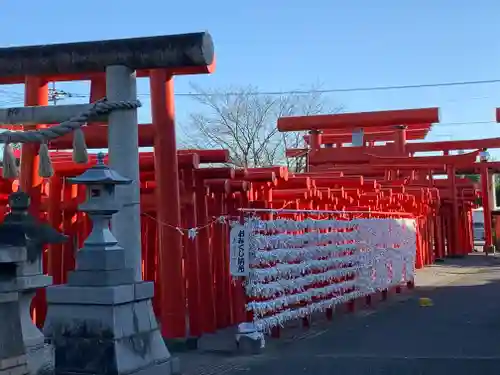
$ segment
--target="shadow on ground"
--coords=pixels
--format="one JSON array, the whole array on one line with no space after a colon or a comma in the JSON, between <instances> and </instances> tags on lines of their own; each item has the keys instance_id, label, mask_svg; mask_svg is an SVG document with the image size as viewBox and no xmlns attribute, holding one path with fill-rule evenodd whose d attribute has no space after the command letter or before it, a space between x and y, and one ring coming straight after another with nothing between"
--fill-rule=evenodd
<instances>
[{"instance_id":1,"label":"shadow on ground","mask_svg":"<svg viewBox=\"0 0 500 375\"><path fill-rule=\"evenodd\" d=\"M180 355L185 374L206 375L244 373L249 375L260 374L286 375L303 374L334 375L395 374L402 375L424 374L483 375L500 375L500 258L475 255L462 259L449 259L437 266L421 271L416 279L420 286L412 292L396 296L374 308L365 309L355 314L335 316L334 321L329 322L319 316L314 319L311 328L305 330L297 326L291 326L284 330L284 337L278 340L269 339L264 353L254 356L239 356L235 349L231 331L225 339L221 335L219 344L204 344L198 353ZM420 297L430 298L434 302L432 307L421 307L418 302Z\"/></svg>"}]
</instances>

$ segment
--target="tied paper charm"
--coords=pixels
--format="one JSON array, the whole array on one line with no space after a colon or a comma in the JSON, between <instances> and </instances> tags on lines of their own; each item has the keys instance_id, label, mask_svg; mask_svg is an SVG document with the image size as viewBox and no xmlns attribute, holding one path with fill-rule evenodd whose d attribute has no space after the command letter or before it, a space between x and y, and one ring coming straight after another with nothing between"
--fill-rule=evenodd
<instances>
[{"instance_id":1,"label":"tied paper charm","mask_svg":"<svg viewBox=\"0 0 500 375\"><path fill-rule=\"evenodd\" d=\"M372 293L413 279L413 274L408 266L415 258L415 242L410 239L415 236L410 219L398 220L394 219L316 220L295 221L286 219L268 220L254 219L245 223L252 230L251 241L252 252L250 273L245 284L247 299L247 310L253 314L255 327L264 332L275 326L280 326L289 320L306 317L315 312L322 311ZM390 225L392 234L388 237L380 232L388 230ZM394 243L389 246L380 247L379 243L384 241Z\"/></svg>"},{"instance_id":2,"label":"tied paper charm","mask_svg":"<svg viewBox=\"0 0 500 375\"><path fill-rule=\"evenodd\" d=\"M198 228L192 228L188 230L187 234L189 239L193 239L196 238L196 237L198 233Z\"/></svg>"}]
</instances>

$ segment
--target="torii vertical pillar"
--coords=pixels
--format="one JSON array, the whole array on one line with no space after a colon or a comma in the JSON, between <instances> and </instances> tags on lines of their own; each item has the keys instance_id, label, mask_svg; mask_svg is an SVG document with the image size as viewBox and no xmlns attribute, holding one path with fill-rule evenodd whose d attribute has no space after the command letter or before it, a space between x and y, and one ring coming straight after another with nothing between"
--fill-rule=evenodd
<instances>
[{"instance_id":1,"label":"torii vertical pillar","mask_svg":"<svg viewBox=\"0 0 500 375\"><path fill-rule=\"evenodd\" d=\"M125 110L117 110L110 113L108 121L108 143L110 167L123 176L133 181L130 185L117 187L116 192L117 200L123 205L120 211L113 217L112 224L113 231L119 242L125 246L125 259L127 267L134 269L135 281L142 281L140 211L139 168L138 125L137 112L135 108ZM114 102L137 100L136 85L136 76L134 71L125 66L107 66L106 73L106 89L108 101Z\"/></svg>"},{"instance_id":2,"label":"torii vertical pillar","mask_svg":"<svg viewBox=\"0 0 500 375\"><path fill-rule=\"evenodd\" d=\"M40 197L40 191L42 179L38 174L38 144L34 143L22 144L21 154L20 185L22 190L30 194L32 201L30 208L30 213L38 217L39 213ZM48 106L48 82L40 78L31 76L26 78L25 85L25 106ZM40 126L26 125L23 130L31 130L36 129Z\"/></svg>"},{"instance_id":3,"label":"torii vertical pillar","mask_svg":"<svg viewBox=\"0 0 500 375\"><path fill-rule=\"evenodd\" d=\"M496 210L497 206L496 187L496 181L497 177L496 173L489 173L490 193L490 205L492 209L492 210Z\"/></svg>"},{"instance_id":4,"label":"torii vertical pillar","mask_svg":"<svg viewBox=\"0 0 500 375\"><path fill-rule=\"evenodd\" d=\"M310 165L309 162L309 156L314 153L321 148L321 131L317 130L311 130L309 133L310 144L310 148L309 152L306 156L307 160L306 161L306 170L309 171L313 170Z\"/></svg>"},{"instance_id":5,"label":"torii vertical pillar","mask_svg":"<svg viewBox=\"0 0 500 375\"><path fill-rule=\"evenodd\" d=\"M407 126L403 125L399 125L397 126L396 127L396 131L395 144L397 149L397 153L401 156L407 156L406 149L406 142L407 144L406 136L406 132Z\"/></svg>"},{"instance_id":6,"label":"torii vertical pillar","mask_svg":"<svg viewBox=\"0 0 500 375\"><path fill-rule=\"evenodd\" d=\"M485 240L484 251L487 254L494 251L493 241L492 234L492 217L490 199L490 184L488 166L484 164L481 169L481 180L482 200L484 219Z\"/></svg>"},{"instance_id":7,"label":"torii vertical pillar","mask_svg":"<svg viewBox=\"0 0 500 375\"><path fill-rule=\"evenodd\" d=\"M39 176L38 167L38 151L39 145L36 143L28 143L21 146L20 174L19 179L21 189L30 195L32 204L29 209L30 213L36 217L40 217L41 191L41 187L43 179ZM33 76L28 76L25 81L25 99L24 101L26 106L48 106L48 82L44 79ZM37 306L33 311L33 315L38 325L42 325L46 315L45 294L45 290L41 288L36 295L34 301L33 306ZM31 125L23 126L24 130L33 130L46 126L42 124L40 125ZM44 254L45 261L43 262L46 266L46 255Z\"/></svg>"},{"instance_id":8,"label":"torii vertical pillar","mask_svg":"<svg viewBox=\"0 0 500 375\"><path fill-rule=\"evenodd\" d=\"M448 256L453 256L462 255L463 253L462 249L457 248L460 242L458 239L458 233L460 232L459 211L457 192L456 173L456 168L452 165L448 165L447 170L448 178L450 183L449 187L451 192L451 215L450 219L451 231L450 230L451 235L448 239L449 242L448 247Z\"/></svg>"},{"instance_id":9,"label":"torii vertical pillar","mask_svg":"<svg viewBox=\"0 0 500 375\"><path fill-rule=\"evenodd\" d=\"M175 113L174 101L173 76L166 70L159 69L150 71L150 78L152 119L156 130L155 147L154 151L155 161L156 197L158 205L157 218L159 223L158 230L158 268L160 288L158 292L161 305L162 336L169 339L177 339L186 337L186 312L185 287L182 274L183 266L182 242L181 233L174 228L181 227L179 180L174 117ZM209 251L204 247L202 251Z\"/></svg>"}]
</instances>

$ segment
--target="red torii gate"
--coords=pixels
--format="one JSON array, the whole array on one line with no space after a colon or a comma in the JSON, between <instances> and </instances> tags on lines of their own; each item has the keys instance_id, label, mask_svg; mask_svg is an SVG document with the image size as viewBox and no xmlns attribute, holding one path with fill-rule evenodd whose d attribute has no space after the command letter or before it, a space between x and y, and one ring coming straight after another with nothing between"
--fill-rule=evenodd
<instances>
[{"instance_id":1,"label":"red torii gate","mask_svg":"<svg viewBox=\"0 0 500 375\"><path fill-rule=\"evenodd\" d=\"M374 146L374 142L378 142L399 141L396 137L399 133L395 133L394 126L379 126L374 128L363 129L363 137L364 145L369 146ZM321 135L319 142L327 147L332 147L334 144L337 148L342 147L343 143L351 143L353 135L352 133L344 133L339 129L327 129ZM406 127L405 131L406 135L406 140L421 140L426 137L431 128L431 124L413 124ZM304 139L307 144L310 144L310 135L305 135Z\"/></svg>"},{"instance_id":2,"label":"red torii gate","mask_svg":"<svg viewBox=\"0 0 500 375\"><path fill-rule=\"evenodd\" d=\"M308 164L316 169L325 168L327 163L339 167L343 164L350 165L346 168L338 168L337 173L341 170L352 169L352 163L369 164L371 170L375 164L384 163L387 168L383 168L386 177L390 178L390 171L403 166L407 163L419 164L420 170L437 163L445 165L449 180L453 210L452 217L454 232L458 234L458 202L455 172L457 168L469 166L475 162L478 152L467 155L448 155L450 150L477 149L500 147L500 139L470 141L422 143L407 143L408 138L415 138L411 134L410 126L415 127L419 122L431 124L439 120L438 111L435 107L425 109L372 112L360 113L279 118L278 129L282 131L309 130L309 135L305 137L307 142L311 145L310 149L287 150L287 156L302 156L308 153ZM363 143L363 147L352 147L344 148L341 141L349 139L346 130L353 131L360 128L369 130L365 134L376 134L375 131L392 133L380 135L379 140L387 141L392 139L395 143L382 146L374 147L373 142ZM488 179L488 167L483 161L481 172L483 184L485 212L485 225L489 228L487 233L486 248L490 248L492 244L491 227L491 216L489 204ZM416 153L426 151L443 151L446 156L430 157L408 157ZM335 140L335 133L340 133L335 148L321 148L321 144L326 144ZM432 176L434 171L429 168L427 172L428 176ZM395 159L389 156L400 156ZM320 134L323 129L325 134ZM362 172L368 172L365 168Z\"/></svg>"},{"instance_id":3,"label":"red torii gate","mask_svg":"<svg viewBox=\"0 0 500 375\"><path fill-rule=\"evenodd\" d=\"M215 65L215 59L212 39L208 33L195 33L171 36L168 49L178 45L196 52L193 56L206 56L193 63L176 66L150 62L157 58L165 59L166 54L156 54L154 58L134 60L133 64L139 64L136 73L137 77L150 77L153 125L147 131L154 131L155 161L157 165L154 172L159 193L157 193L158 225L159 258L158 265L161 284L169 286L157 292L163 302L165 319L170 324L162 324L162 330L165 335L183 336L185 331L185 315L182 309L186 300L182 283L182 241L180 233L170 230L168 226L177 227L181 226L179 180L174 117L175 113L174 100L173 77L177 75L206 74L213 72ZM1 67L10 73L0 76L0 85L25 83L25 106L48 106L48 83L58 81L70 81L91 80L90 103L106 96L106 82L104 74L98 66L125 58L121 55L108 50L99 54L92 50L92 43L80 43L79 54L91 53L92 58L76 63L66 56L81 58L78 53L71 55L75 44L68 44L43 47L50 50L51 58L36 52L29 55L24 49L25 63ZM36 144L27 144L22 146L20 185L32 198L31 210L38 215L40 207L42 179L38 175L38 150ZM89 144L95 147L107 148L107 126L100 125L95 128L93 123L84 129ZM143 38L141 45L156 46L163 37ZM24 130L48 126L46 124L25 126ZM139 146L154 146L150 136L150 143L140 142ZM137 50L138 39L129 40ZM50 148L65 146L63 141L58 146L56 141ZM108 42L124 45L124 40ZM95 140L102 141L102 133L106 135L104 143ZM144 131L139 127L139 139ZM76 194L70 194L67 198L74 198ZM191 58L178 61L189 61ZM131 54L126 54L129 59Z\"/></svg>"},{"instance_id":4,"label":"red torii gate","mask_svg":"<svg viewBox=\"0 0 500 375\"><path fill-rule=\"evenodd\" d=\"M341 132L352 131L355 129L372 129L380 131L382 127L386 127L389 131L391 126L396 130L397 144L404 144L406 141L406 136L405 127L415 125L431 124L439 122L439 117L438 108L427 108L423 109L399 110L371 112L349 113L325 115L285 117L279 118L277 124L278 130L282 132L295 131L309 131L310 139L310 153L313 153L321 147L321 131Z\"/></svg>"},{"instance_id":5,"label":"red torii gate","mask_svg":"<svg viewBox=\"0 0 500 375\"><path fill-rule=\"evenodd\" d=\"M372 155L363 155L367 156L359 166L361 175L373 167L381 164L393 171L405 166L407 163L411 163L411 168L414 170L426 171L429 167L446 165L449 171L461 166L469 166L474 162L479 152L474 152L470 154L447 156L411 157L379 157ZM459 205L457 188L455 184L454 174L450 171L449 188L451 191L452 208L451 225L453 229L453 233L459 233ZM423 182L423 186L433 186L432 180L427 180L427 174L422 174L415 182ZM451 249L459 248L453 237L448 240L452 244ZM343 159L344 169L350 169L351 165L348 164L348 160ZM328 149L322 149L314 156L322 156L324 161L329 160L324 156L318 154L323 151ZM317 160L311 160L311 164L317 162ZM392 176L389 174L388 179L391 180ZM354 164L360 160L353 160ZM317 166L320 168L325 166Z\"/></svg>"}]
</instances>

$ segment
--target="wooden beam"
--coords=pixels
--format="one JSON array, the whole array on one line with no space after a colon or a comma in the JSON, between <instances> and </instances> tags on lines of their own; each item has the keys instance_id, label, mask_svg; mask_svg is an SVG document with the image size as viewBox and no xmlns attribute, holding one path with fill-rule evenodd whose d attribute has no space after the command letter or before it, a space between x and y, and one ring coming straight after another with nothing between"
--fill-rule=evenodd
<instances>
[{"instance_id":1,"label":"wooden beam","mask_svg":"<svg viewBox=\"0 0 500 375\"><path fill-rule=\"evenodd\" d=\"M357 128L367 128L381 126L420 124L434 123L439 122L439 108L424 108L422 109L413 109L370 112L348 113L308 116L284 117L279 118L277 126L280 132L296 131L317 130L330 129L335 128L349 130Z\"/></svg>"}]
</instances>

